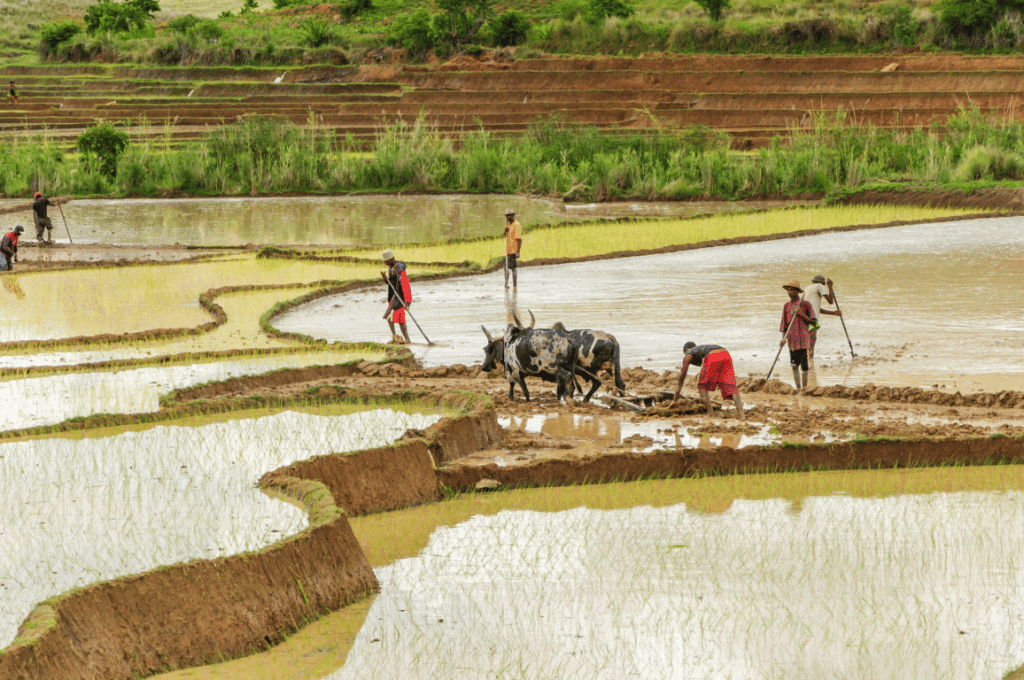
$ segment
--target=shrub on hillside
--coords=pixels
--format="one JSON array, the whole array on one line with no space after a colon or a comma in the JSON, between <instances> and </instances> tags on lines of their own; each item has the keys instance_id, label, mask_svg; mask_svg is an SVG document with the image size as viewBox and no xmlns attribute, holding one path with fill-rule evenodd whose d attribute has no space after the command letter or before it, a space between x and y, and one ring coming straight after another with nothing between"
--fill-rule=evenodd
<instances>
[{"instance_id":1,"label":"shrub on hillside","mask_svg":"<svg viewBox=\"0 0 1024 680\"><path fill-rule=\"evenodd\" d=\"M351 19L361 13L369 10L373 8L372 0L348 0L340 6L340 14L347 19Z\"/></svg>"},{"instance_id":2,"label":"shrub on hillside","mask_svg":"<svg viewBox=\"0 0 1024 680\"><path fill-rule=\"evenodd\" d=\"M128 0L122 4L111 0L99 0L96 4L90 5L86 10L84 17L87 32L92 33L99 31L106 32L126 32L143 28L148 22L152 21L154 12L161 11L157 0Z\"/></svg>"},{"instance_id":3,"label":"shrub on hillside","mask_svg":"<svg viewBox=\"0 0 1024 680\"><path fill-rule=\"evenodd\" d=\"M329 44L334 39L333 29L331 25L324 19L320 17L312 17L300 24L300 29L303 33L305 42L311 47L316 48Z\"/></svg>"},{"instance_id":4,"label":"shrub on hillside","mask_svg":"<svg viewBox=\"0 0 1024 680\"><path fill-rule=\"evenodd\" d=\"M43 24L40 30L41 37L40 48L40 56L45 58L50 54L56 51L59 45L67 42L77 35L82 31L82 26L76 22L72 21Z\"/></svg>"},{"instance_id":5,"label":"shrub on hillside","mask_svg":"<svg viewBox=\"0 0 1024 680\"><path fill-rule=\"evenodd\" d=\"M1019 154L1009 150L978 146L967 152L954 173L954 179L965 182L982 179L1003 180L1019 180L1024 179L1024 158Z\"/></svg>"},{"instance_id":6,"label":"shrub on hillside","mask_svg":"<svg viewBox=\"0 0 1024 680\"><path fill-rule=\"evenodd\" d=\"M397 18L391 26L391 30L387 38L389 43L404 48L415 58L424 59L434 45L434 34L430 12L423 7L414 12Z\"/></svg>"},{"instance_id":7,"label":"shrub on hillside","mask_svg":"<svg viewBox=\"0 0 1024 680\"><path fill-rule=\"evenodd\" d=\"M522 12L515 10L509 10L496 17L489 25L493 43L499 47L503 47L520 44L525 41L530 28L529 22Z\"/></svg>"},{"instance_id":8,"label":"shrub on hillside","mask_svg":"<svg viewBox=\"0 0 1024 680\"><path fill-rule=\"evenodd\" d=\"M955 36L963 38L973 38L987 32L994 26L1001 11L999 0L941 0L940 5L941 20L946 29Z\"/></svg>"},{"instance_id":9,"label":"shrub on hillside","mask_svg":"<svg viewBox=\"0 0 1024 680\"><path fill-rule=\"evenodd\" d=\"M104 122L86 130L77 138L76 145L82 155L83 160L87 168L101 168L107 175L116 175L118 157L127 148L129 141L127 133L114 128L113 124Z\"/></svg>"},{"instance_id":10,"label":"shrub on hillside","mask_svg":"<svg viewBox=\"0 0 1024 680\"><path fill-rule=\"evenodd\" d=\"M598 23L609 17L628 18L633 15L634 11L628 0L588 0L585 16L591 23Z\"/></svg>"},{"instance_id":11,"label":"shrub on hillside","mask_svg":"<svg viewBox=\"0 0 1024 680\"><path fill-rule=\"evenodd\" d=\"M913 14L915 7L911 0L897 0L893 2L887 3L879 7L878 38L897 49L915 46L921 28L920 24Z\"/></svg>"}]
</instances>

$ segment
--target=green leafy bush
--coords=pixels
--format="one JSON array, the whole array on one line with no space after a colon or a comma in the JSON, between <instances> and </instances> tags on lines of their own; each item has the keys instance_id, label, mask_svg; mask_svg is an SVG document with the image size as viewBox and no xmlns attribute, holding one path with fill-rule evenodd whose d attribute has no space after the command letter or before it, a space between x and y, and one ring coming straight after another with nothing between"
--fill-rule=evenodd
<instances>
[{"instance_id":1,"label":"green leafy bush","mask_svg":"<svg viewBox=\"0 0 1024 680\"><path fill-rule=\"evenodd\" d=\"M603 20L608 17L628 18L635 12L627 0L589 0L586 11L586 16L588 20L595 23Z\"/></svg>"},{"instance_id":2,"label":"green leafy bush","mask_svg":"<svg viewBox=\"0 0 1024 680\"><path fill-rule=\"evenodd\" d=\"M84 17L87 32L108 31L126 32L141 29L153 19L153 14L161 10L157 0L128 0L122 4L111 0L100 0L97 4L91 5L87 8Z\"/></svg>"},{"instance_id":3,"label":"green leafy bush","mask_svg":"<svg viewBox=\"0 0 1024 680\"><path fill-rule=\"evenodd\" d=\"M341 5L340 10L341 15L347 19L351 19L363 12L367 11L373 8L372 0L348 0Z\"/></svg>"},{"instance_id":4,"label":"green leafy bush","mask_svg":"<svg viewBox=\"0 0 1024 680\"><path fill-rule=\"evenodd\" d=\"M424 59L434 44L434 36L431 15L425 8L421 8L411 13L400 17L393 22L388 39L390 44L399 46L405 49L413 56L420 59Z\"/></svg>"},{"instance_id":5,"label":"green leafy bush","mask_svg":"<svg viewBox=\"0 0 1024 680\"><path fill-rule=\"evenodd\" d=\"M1000 13L1000 8L998 0L940 0L940 11L942 23L952 34L962 37L970 38L988 31L994 26Z\"/></svg>"},{"instance_id":6,"label":"green leafy bush","mask_svg":"<svg viewBox=\"0 0 1024 680\"><path fill-rule=\"evenodd\" d=\"M915 45L921 28L920 23L913 17L914 4L909 0L899 0L882 5L879 9L879 14L882 24L886 29L887 37L894 48L906 48Z\"/></svg>"},{"instance_id":7,"label":"green leafy bush","mask_svg":"<svg viewBox=\"0 0 1024 680\"><path fill-rule=\"evenodd\" d=\"M498 15L489 25L492 38L495 45L502 47L521 44L525 41L530 28L529 22L524 14L516 10L511 10Z\"/></svg>"},{"instance_id":8,"label":"green leafy bush","mask_svg":"<svg viewBox=\"0 0 1024 680\"><path fill-rule=\"evenodd\" d=\"M71 21L41 25L40 29L41 39L41 52L44 52L43 56L56 50L57 46L70 40L82 31L82 26L76 22Z\"/></svg>"},{"instance_id":9,"label":"green leafy bush","mask_svg":"<svg viewBox=\"0 0 1024 680\"><path fill-rule=\"evenodd\" d=\"M99 166L106 174L116 175L118 157L128 147L129 139L127 133L114 128L113 124L104 122L86 130L77 138L76 145L82 155L87 167Z\"/></svg>"},{"instance_id":10,"label":"green leafy bush","mask_svg":"<svg viewBox=\"0 0 1024 680\"><path fill-rule=\"evenodd\" d=\"M184 34L186 33L200 23L201 19L192 14L188 14L177 18L176 18L168 22L167 27L169 30Z\"/></svg>"}]
</instances>

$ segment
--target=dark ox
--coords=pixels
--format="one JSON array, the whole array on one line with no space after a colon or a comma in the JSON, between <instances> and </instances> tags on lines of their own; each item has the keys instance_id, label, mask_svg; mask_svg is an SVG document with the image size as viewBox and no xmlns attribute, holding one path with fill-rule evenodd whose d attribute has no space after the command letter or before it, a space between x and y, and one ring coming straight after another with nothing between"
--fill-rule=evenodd
<instances>
[{"instance_id":1,"label":"dark ox","mask_svg":"<svg viewBox=\"0 0 1024 680\"><path fill-rule=\"evenodd\" d=\"M607 332L585 329L567 331L561 322L556 322L551 328L567 334L570 340L578 349L575 375L579 375L591 381L591 388L582 401L588 401L602 384L596 374L606 363L611 363L612 373L616 387L624 393L625 388L620 369L620 347L615 337ZM577 382L575 386L582 393L582 389Z\"/></svg>"},{"instance_id":2,"label":"dark ox","mask_svg":"<svg viewBox=\"0 0 1024 680\"><path fill-rule=\"evenodd\" d=\"M526 400L531 401L525 381L526 376L535 376L547 381L557 383L556 395L560 400L564 394L571 400L575 388L573 375L575 370L578 351L565 332L552 329L533 329L535 321L531 311L531 325L525 329L514 313L515 324L509 324L503 338L493 339L485 327L481 326L488 340L485 350L485 359L481 367L485 371L493 370L500 365L504 367L505 377L510 384L509 399L513 398L516 384L520 386Z\"/></svg>"}]
</instances>

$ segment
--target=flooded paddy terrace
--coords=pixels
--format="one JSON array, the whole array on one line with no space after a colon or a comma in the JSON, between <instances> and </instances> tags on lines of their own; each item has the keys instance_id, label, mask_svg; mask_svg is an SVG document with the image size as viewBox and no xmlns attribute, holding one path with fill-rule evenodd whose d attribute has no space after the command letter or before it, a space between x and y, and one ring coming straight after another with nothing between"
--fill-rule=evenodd
<instances>
[{"instance_id":1,"label":"flooded paddy terrace","mask_svg":"<svg viewBox=\"0 0 1024 680\"><path fill-rule=\"evenodd\" d=\"M281 669L294 677L561 677L566 674L602 677L922 677L999 677L1024 662L1017 536L1024 521L1020 467L940 471L938 481L918 484L917 471L867 473L872 481L813 481L796 493L786 486L799 475L714 479L592 487L595 497L565 488L478 495L351 521L383 588L374 601L314 623L310 635L347 619L339 634L355 643L297 645L224 666L181 672L181 677L231 677L229 668ZM620 336L625 365L674 368L686 338L729 346L741 372L754 373L773 349L782 281L821 272L834 278L859 357L845 360L838 323L827 317L819 345L819 380L855 384L918 374L957 389L1012 383L1011 357L1024 331L1015 316L999 309L979 310L979 299L1006 284L987 272L1019 263L1024 239L1009 220L972 223L860 232L607 261L523 268L517 299L501 295L500 273L432 283L414 281L414 313L439 347L413 347L423 364L479 363L482 322L499 331L513 306L534 311L540 324L601 327ZM360 431L339 416L290 413L248 422L248 435L229 422L192 427L164 426L100 438L31 440L0 445L1 479L33 479L5 500L15 566L0 567L0 578L54 584L48 592L25 591L9 599L15 628L19 611L68 588L164 563L251 550L302 528L303 513L251 488L261 471L351 445L330 438ZM258 317L270 308L330 281L376 278L378 265L259 260L246 252L207 262L137 268L139 275L106 272L62 288L42 273L16 275L28 298L39 296L42 319L23 307L0 332L3 341L56 340L55 347L24 347L2 361L0 368L137 360L195 352L283 350L273 357L213 358L206 364L54 375L5 381L19 406L0 430L58 421L77 415L150 409L167 389L273 368L385 357L383 347L311 346L266 335ZM636 425L611 416L556 413L552 419L512 412L501 421L508 429L606 442L623 450L756 446L780 441L767 422L748 431L692 431L671 420ZM273 321L280 331L310 330L292 321L320 318L319 336L337 342L381 341L380 291L341 293ZM84 346L62 340L73 335L126 334L155 328L196 328L211 316L195 302L211 286L281 285L295 287L222 293L226 322L203 334ZM966 366L948 357L980 325L979 359ZM125 534L126 556L89 547L117 531ZM101 301L102 310L73 319L74 310L109 289L125 292ZM174 504L193 506L202 517L183 516L184 531L174 530ZM391 374L374 380L397 391L413 383ZM65 519L50 548L39 537ZM387 433L390 439L425 422L408 422ZM442 389L467 389L466 380Z\"/></svg>"}]
</instances>

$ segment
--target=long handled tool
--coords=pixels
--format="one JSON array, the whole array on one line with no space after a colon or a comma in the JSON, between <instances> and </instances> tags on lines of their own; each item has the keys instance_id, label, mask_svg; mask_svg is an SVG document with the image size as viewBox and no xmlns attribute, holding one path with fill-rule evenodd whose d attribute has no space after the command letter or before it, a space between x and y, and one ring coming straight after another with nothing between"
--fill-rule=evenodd
<instances>
[{"instance_id":1,"label":"long handled tool","mask_svg":"<svg viewBox=\"0 0 1024 680\"><path fill-rule=\"evenodd\" d=\"M428 346L433 346L434 344L426 335L418 323L412 315L410 310L406 309L406 312L413 321L416 326L427 341ZM395 297L401 299L395 288L385 274L382 271L382 277L390 288Z\"/></svg>"},{"instance_id":2,"label":"long handled tool","mask_svg":"<svg viewBox=\"0 0 1024 680\"><path fill-rule=\"evenodd\" d=\"M62 210L61 203L59 200L57 204L63 219L69 239L69 243L73 243L67 223L66 219Z\"/></svg>"},{"instance_id":3,"label":"long handled tool","mask_svg":"<svg viewBox=\"0 0 1024 680\"><path fill-rule=\"evenodd\" d=\"M848 333L845 325L845 321L840 308L838 301L838 299L833 290L832 293L833 299L836 306L836 310L840 312L839 316L851 350L851 356L852 358L856 356Z\"/></svg>"},{"instance_id":4,"label":"long handled tool","mask_svg":"<svg viewBox=\"0 0 1024 680\"><path fill-rule=\"evenodd\" d=\"M798 315L794 312L793 316L787 327L786 331L783 337L783 341L780 345L779 349L767 376L766 380L770 379L770 377L778 360L781 355L782 350L789 335L793 324ZM800 301L804 301L802 295ZM795 311L800 311L799 308Z\"/></svg>"}]
</instances>

